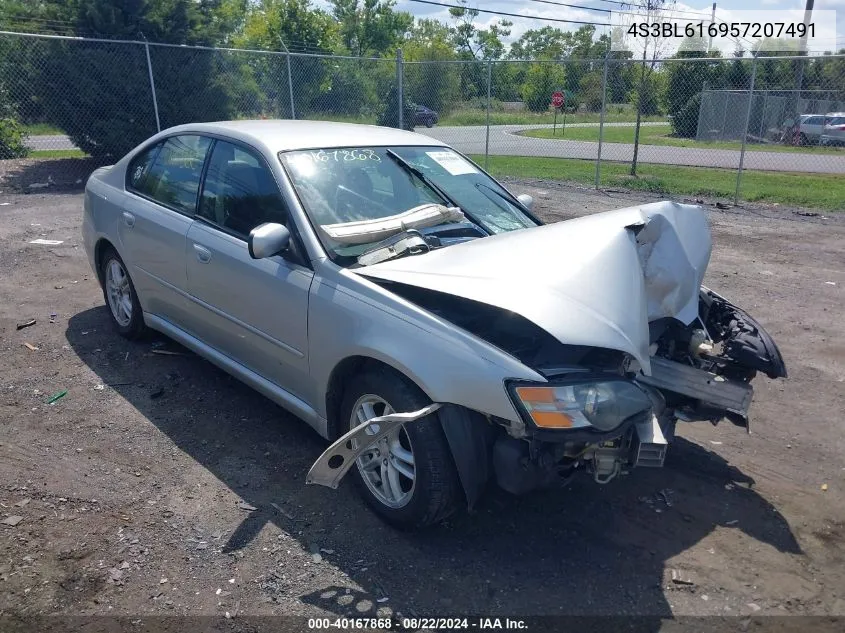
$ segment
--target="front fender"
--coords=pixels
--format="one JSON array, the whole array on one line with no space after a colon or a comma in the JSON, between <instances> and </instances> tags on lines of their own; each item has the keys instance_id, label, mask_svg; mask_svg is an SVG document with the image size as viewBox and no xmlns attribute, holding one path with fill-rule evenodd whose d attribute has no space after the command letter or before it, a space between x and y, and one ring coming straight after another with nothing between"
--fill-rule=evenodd
<instances>
[{"instance_id":1,"label":"front fender","mask_svg":"<svg viewBox=\"0 0 845 633\"><path fill-rule=\"evenodd\" d=\"M358 356L372 358L387 364L411 379L434 402L453 404L518 423L522 421L504 389L504 380L509 378L545 382L544 378L512 357L467 333L439 320L432 315L368 281L350 273L349 283L337 283L318 276L312 286L309 307L309 354L311 371L318 393L327 393L331 372L345 359ZM321 416L328 417L325 400L315 397Z\"/></svg>"}]
</instances>

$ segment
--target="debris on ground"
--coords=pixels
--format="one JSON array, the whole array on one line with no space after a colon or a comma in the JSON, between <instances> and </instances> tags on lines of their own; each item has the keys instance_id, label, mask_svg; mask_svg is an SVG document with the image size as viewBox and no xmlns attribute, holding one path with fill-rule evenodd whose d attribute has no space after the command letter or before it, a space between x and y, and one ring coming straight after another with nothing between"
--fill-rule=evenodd
<instances>
[{"instance_id":1,"label":"debris on ground","mask_svg":"<svg viewBox=\"0 0 845 633\"><path fill-rule=\"evenodd\" d=\"M731 205L719 202L715 203L716 208L720 209L721 210L726 210L731 208Z\"/></svg>"},{"instance_id":2,"label":"debris on ground","mask_svg":"<svg viewBox=\"0 0 845 633\"><path fill-rule=\"evenodd\" d=\"M755 603L749 603L745 606L748 606L752 611L756 612L761 610L761 607Z\"/></svg>"},{"instance_id":3,"label":"debris on ground","mask_svg":"<svg viewBox=\"0 0 845 633\"><path fill-rule=\"evenodd\" d=\"M51 323L55 323L56 322L57 314L58 313L51 313L49 322Z\"/></svg>"},{"instance_id":4,"label":"debris on ground","mask_svg":"<svg viewBox=\"0 0 845 633\"><path fill-rule=\"evenodd\" d=\"M256 511L259 509L258 508L242 500L240 501L239 501L237 505L239 509L247 511Z\"/></svg>"},{"instance_id":5,"label":"debris on ground","mask_svg":"<svg viewBox=\"0 0 845 633\"><path fill-rule=\"evenodd\" d=\"M830 281L828 281L824 283L828 285L836 286L836 282Z\"/></svg>"},{"instance_id":6,"label":"debris on ground","mask_svg":"<svg viewBox=\"0 0 845 633\"><path fill-rule=\"evenodd\" d=\"M30 503L31 499L32 498L25 498L13 504L15 508L16 507L24 507Z\"/></svg>"},{"instance_id":7,"label":"debris on ground","mask_svg":"<svg viewBox=\"0 0 845 633\"><path fill-rule=\"evenodd\" d=\"M55 393L47 400L46 404L52 404L56 402L67 395L68 391L69 390L65 389Z\"/></svg>"},{"instance_id":8,"label":"debris on ground","mask_svg":"<svg viewBox=\"0 0 845 633\"><path fill-rule=\"evenodd\" d=\"M821 491L827 491L828 489L828 483L827 485L826 483L821 485Z\"/></svg>"},{"instance_id":9,"label":"debris on ground","mask_svg":"<svg viewBox=\"0 0 845 633\"><path fill-rule=\"evenodd\" d=\"M671 489L666 488L657 492L657 498L663 501L667 507L672 507L673 503L670 496L674 491Z\"/></svg>"},{"instance_id":10,"label":"debris on ground","mask_svg":"<svg viewBox=\"0 0 845 633\"><path fill-rule=\"evenodd\" d=\"M44 245L54 246L62 244L64 240L54 240L39 238L31 241L30 240L29 244Z\"/></svg>"},{"instance_id":11,"label":"debris on ground","mask_svg":"<svg viewBox=\"0 0 845 633\"><path fill-rule=\"evenodd\" d=\"M39 348L28 342L24 342L23 345L28 349L31 351L37 351L40 349Z\"/></svg>"},{"instance_id":12,"label":"debris on ground","mask_svg":"<svg viewBox=\"0 0 845 633\"><path fill-rule=\"evenodd\" d=\"M292 515L280 507L280 506L273 502L271 502L271 506L280 514L286 518L292 521L296 521L296 518Z\"/></svg>"},{"instance_id":13,"label":"debris on ground","mask_svg":"<svg viewBox=\"0 0 845 633\"><path fill-rule=\"evenodd\" d=\"M799 211L794 211L795 214L800 216L807 217L819 217L821 214L817 212Z\"/></svg>"},{"instance_id":14,"label":"debris on ground","mask_svg":"<svg viewBox=\"0 0 845 633\"><path fill-rule=\"evenodd\" d=\"M150 350L152 354L164 355L175 356L187 356L187 354L181 352L163 349L154 349Z\"/></svg>"},{"instance_id":15,"label":"debris on ground","mask_svg":"<svg viewBox=\"0 0 845 633\"><path fill-rule=\"evenodd\" d=\"M735 520L728 521L723 525L728 526L732 526L738 524L738 520L735 519Z\"/></svg>"},{"instance_id":16,"label":"debris on ground","mask_svg":"<svg viewBox=\"0 0 845 633\"><path fill-rule=\"evenodd\" d=\"M165 391L163 387L159 387L155 389L150 393L150 399L157 399L164 395Z\"/></svg>"},{"instance_id":17,"label":"debris on ground","mask_svg":"<svg viewBox=\"0 0 845 633\"><path fill-rule=\"evenodd\" d=\"M696 584L688 575L684 574L681 570L673 569L671 572L671 580L674 584L688 586L692 586Z\"/></svg>"},{"instance_id":18,"label":"debris on ground","mask_svg":"<svg viewBox=\"0 0 845 633\"><path fill-rule=\"evenodd\" d=\"M16 325L16 329L19 330L32 326L36 324L36 319L32 318L34 319L29 319L23 322L21 322Z\"/></svg>"},{"instance_id":19,"label":"debris on ground","mask_svg":"<svg viewBox=\"0 0 845 633\"><path fill-rule=\"evenodd\" d=\"M14 527L18 525L23 519L23 517L18 515L12 515L0 521L0 523Z\"/></svg>"},{"instance_id":20,"label":"debris on ground","mask_svg":"<svg viewBox=\"0 0 845 633\"><path fill-rule=\"evenodd\" d=\"M98 384L93 387L94 390L100 391L104 390L105 386L104 384Z\"/></svg>"}]
</instances>

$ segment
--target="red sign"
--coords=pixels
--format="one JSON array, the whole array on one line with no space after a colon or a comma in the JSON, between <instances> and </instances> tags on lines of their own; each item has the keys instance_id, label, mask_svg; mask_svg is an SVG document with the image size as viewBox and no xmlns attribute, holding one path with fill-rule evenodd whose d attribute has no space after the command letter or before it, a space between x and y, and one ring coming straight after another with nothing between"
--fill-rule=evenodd
<instances>
[{"instance_id":1,"label":"red sign","mask_svg":"<svg viewBox=\"0 0 845 633\"><path fill-rule=\"evenodd\" d=\"M565 97L563 93L559 91L555 91L552 96L552 105L556 108L560 108L564 106L565 101Z\"/></svg>"}]
</instances>

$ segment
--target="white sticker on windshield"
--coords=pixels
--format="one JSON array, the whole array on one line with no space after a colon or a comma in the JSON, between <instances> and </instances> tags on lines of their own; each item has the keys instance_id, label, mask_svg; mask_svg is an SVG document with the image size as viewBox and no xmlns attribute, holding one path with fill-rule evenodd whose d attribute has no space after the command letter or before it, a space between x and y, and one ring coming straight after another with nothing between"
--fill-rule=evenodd
<instances>
[{"instance_id":1,"label":"white sticker on windshield","mask_svg":"<svg viewBox=\"0 0 845 633\"><path fill-rule=\"evenodd\" d=\"M431 151L425 153L431 158L439 164L452 175L459 175L473 173L478 173L478 171L472 164L456 153L451 151Z\"/></svg>"}]
</instances>

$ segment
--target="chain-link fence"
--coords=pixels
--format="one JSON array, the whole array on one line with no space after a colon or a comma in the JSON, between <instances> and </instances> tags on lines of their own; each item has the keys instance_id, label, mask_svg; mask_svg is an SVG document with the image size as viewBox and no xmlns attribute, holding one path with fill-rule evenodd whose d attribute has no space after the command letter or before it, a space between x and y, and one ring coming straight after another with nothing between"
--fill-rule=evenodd
<instances>
[{"instance_id":1,"label":"chain-link fence","mask_svg":"<svg viewBox=\"0 0 845 633\"><path fill-rule=\"evenodd\" d=\"M845 56L803 57L628 59L614 52L605 59L550 61L404 61L400 53L394 58L362 58L0 33L0 162L27 157L40 161L42 175L55 160L74 158L79 166L78 182L97 164L112 161L157 131L186 122L254 118L284 118L344 121L414 128L468 154L496 174L589 182L598 187L621 186L672 194L697 194L766 199L774 174L783 188L809 186L797 177L845 174ZM564 105L551 107L555 92ZM0 166L1 174L15 171ZM743 177L751 186L743 191Z\"/></svg>"}]
</instances>

